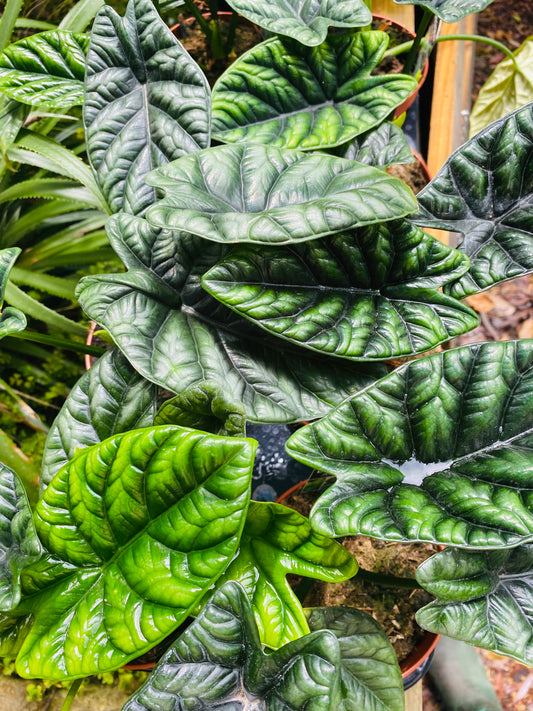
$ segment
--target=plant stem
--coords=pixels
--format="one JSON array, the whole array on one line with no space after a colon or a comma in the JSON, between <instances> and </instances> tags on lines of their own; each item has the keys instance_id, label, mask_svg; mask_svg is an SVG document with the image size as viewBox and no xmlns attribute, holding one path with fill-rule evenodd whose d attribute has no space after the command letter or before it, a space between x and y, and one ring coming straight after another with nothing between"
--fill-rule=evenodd
<instances>
[{"instance_id":1,"label":"plant stem","mask_svg":"<svg viewBox=\"0 0 533 711\"><path fill-rule=\"evenodd\" d=\"M202 15L200 11L196 6L192 0L184 0L184 4L188 12L194 16L199 26L202 30L206 36L209 42L211 42L211 30L208 23Z\"/></svg>"},{"instance_id":2,"label":"plant stem","mask_svg":"<svg viewBox=\"0 0 533 711\"><path fill-rule=\"evenodd\" d=\"M237 12L233 11L229 26L224 49L225 51L225 56L229 55L233 49L236 31L238 25L238 21L239 17Z\"/></svg>"},{"instance_id":3,"label":"plant stem","mask_svg":"<svg viewBox=\"0 0 533 711\"><path fill-rule=\"evenodd\" d=\"M67 695L65 699L61 708L61 711L69 711L76 695L82 683L83 679L77 679L72 682Z\"/></svg>"},{"instance_id":4,"label":"plant stem","mask_svg":"<svg viewBox=\"0 0 533 711\"><path fill-rule=\"evenodd\" d=\"M357 579L363 579L381 586L406 588L414 590L416 589L420 589L420 586L415 579L392 576L393 575L385 575L365 570L360 568L355 577Z\"/></svg>"},{"instance_id":5,"label":"plant stem","mask_svg":"<svg viewBox=\"0 0 533 711\"><path fill-rule=\"evenodd\" d=\"M425 7L423 16L418 28L417 33L404 65L403 73L410 74L414 67L419 47L425 35L434 16L434 13L429 9Z\"/></svg>"},{"instance_id":6,"label":"plant stem","mask_svg":"<svg viewBox=\"0 0 533 711\"><path fill-rule=\"evenodd\" d=\"M26 330L18 333L11 333L9 337L13 339L25 340L52 346L79 353L97 356L101 356L107 351L102 348L88 345L65 339L55 337L32 331Z\"/></svg>"},{"instance_id":7,"label":"plant stem","mask_svg":"<svg viewBox=\"0 0 533 711\"><path fill-rule=\"evenodd\" d=\"M516 72L521 72L521 70L512 51L508 49L505 45L498 41L484 36L463 34L452 34L448 35L442 35L437 38L436 42L452 40L475 41L495 47L504 53L512 62Z\"/></svg>"},{"instance_id":8,"label":"plant stem","mask_svg":"<svg viewBox=\"0 0 533 711\"><path fill-rule=\"evenodd\" d=\"M372 0L363 0L364 6L365 4L368 9L372 15ZM372 25L370 24L364 27L361 27L361 31L368 31L372 29Z\"/></svg>"}]
</instances>

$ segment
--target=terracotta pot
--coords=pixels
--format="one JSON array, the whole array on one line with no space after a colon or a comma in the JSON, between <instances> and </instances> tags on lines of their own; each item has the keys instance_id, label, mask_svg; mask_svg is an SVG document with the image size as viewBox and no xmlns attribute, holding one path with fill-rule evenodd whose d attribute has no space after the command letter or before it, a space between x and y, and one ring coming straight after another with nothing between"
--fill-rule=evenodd
<instances>
[{"instance_id":1,"label":"terracotta pot","mask_svg":"<svg viewBox=\"0 0 533 711\"><path fill-rule=\"evenodd\" d=\"M400 104L395 111L394 118L397 118L411 107L427 77L429 69L429 60L426 60L417 88ZM417 36L411 29L399 22L388 17L376 14L373 14L373 20L383 20L399 28L413 39Z\"/></svg>"},{"instance_id":2,"label":"terracotta pot","mask_svg":"<svg viewBox=\"0 0 533 711\"><path fill-rule=\"evenodd\" d=\"M400 665L404 687L405 691L415 685L426 673L431 663L433 653L441 636L426 631L423 639L418 643L409 655ZM302 488L308 482L302 481L287 490L276 502L281 504L295 492Z\"/></svg>"}]
</instances>

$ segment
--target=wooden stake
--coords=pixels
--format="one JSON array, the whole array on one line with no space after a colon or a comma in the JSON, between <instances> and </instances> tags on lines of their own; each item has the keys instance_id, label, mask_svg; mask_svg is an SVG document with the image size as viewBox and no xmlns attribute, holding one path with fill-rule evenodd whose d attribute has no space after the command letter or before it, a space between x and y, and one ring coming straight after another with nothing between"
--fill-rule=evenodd
<instances>
[{"instance_id":1,"label":"wooden stake","mask_svg":"<svg viewBox=\"0 0 533 711\"><path fill-rule=\"evenodd\" d=\"M414 30L414 7L411 5L401 5L397 4L391 0L373 0L372 5L372 9L373 13L391 18L413 30Z\"/></svg>"},{"instance_id":2,"label":"wooden stake","mask_svg":"<svg viewBox=\"0 0 533 711\"><path fill-rule=\"evenodd\" d=\"M405 711L422 711L422 681L419 681L418 683L405 692Z\"/></svg>"}]
</instances>

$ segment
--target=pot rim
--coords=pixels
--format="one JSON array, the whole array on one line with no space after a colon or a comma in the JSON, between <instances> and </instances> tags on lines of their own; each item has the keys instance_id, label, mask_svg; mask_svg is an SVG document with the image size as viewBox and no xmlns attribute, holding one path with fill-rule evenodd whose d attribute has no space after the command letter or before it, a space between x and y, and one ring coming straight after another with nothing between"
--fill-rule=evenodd
<instances>
[{"instance_id":1,"label":"pot rim","mask_svg":"<svg viewBox=\"0 0 533 711\"><path fill-rule=\"evenodd\" d=\"M424 636L420 642L416 645L408 656L400 664L400 668L402 675L402 679L406 680L418 667L420 667L433 652L440 638L440 635L424 630ZM293 493L303 487L307 483L307 479L294 485L286 491L277 499L276 503L281 503Z\"/></svg>"}]
</instances>

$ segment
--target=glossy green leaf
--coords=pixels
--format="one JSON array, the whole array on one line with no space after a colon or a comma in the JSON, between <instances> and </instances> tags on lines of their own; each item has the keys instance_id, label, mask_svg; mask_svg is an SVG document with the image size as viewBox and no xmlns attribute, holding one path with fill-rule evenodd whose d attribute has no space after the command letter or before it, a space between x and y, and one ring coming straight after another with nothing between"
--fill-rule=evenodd
<instances>
[{"instance_id":1,"label":"glossy green leaf","mask_svg":"<svg viewBox=\"0 0 533 711\"><path fill-rule=\"evenodd\" d=\"M165 197L148 210L147 219L153 226L191 232L207 239L220 242L252 242L268 244L286 244L310 239L357 226L381 222L406 215L417 207L409 187L374 168L324 154L309 154L256 145L217 146L183 158L153 172L146 178L149 184L164 191Z\"/></svg>"},{"instance_id":2,"label":"glossy green leaf","mask_svg":"<svg viewBox=\"0 0 533 711\"><path fill-rule=\"evenodd\" d=\"M390 122L384 122L377 127L353 139L347 146L343 146L339 155L345 158L376 167L385 168L395 164L414 163L414 157L406 138L401 128Z\"/></svg>"},{"instance_id":3,"label":"glossy green leaf","mask_svg":"<svg viewBox=\"0 0 533 711\"><path fill-rule=\"evenodd\" d=\"M213 93L213 137L227 143L256 143L302 150L322 149L339 145L379 124L416 89L417 83L413 77L400 74L371 75L381 60L388 44L388 34L378 31L367 31L344 35L332 35L321 46L308 48L293 41L272 38L255 47L231 65L216 83Z\"/></svg>"},{"instance_id":4,"label":"glossy green leaf","mask_svg":"<svg viewBox=\"0 0 533 711\"><path fill-rule=\"evenodd\" d=\"M38 558L41 552L41 547L35 531L30 506L23 486L14 472L6 466L0 462L0 610L9 611L16 607L20 599L20 579L22 571L29 563Z\"/></svg>"},{"instance_id":5,"label":"glossy green leaf","mask_svg":"<svg viewBox=\"0 0 533 711\"><path fill-rule=\"evenodd\" d=\"M533 665L533 546L529 544L508 550L475 552L449 549L434 556L423 563L417 571L417 578L421 585L438 598L417 612L417 621L425 628L513 658L525 664Z\"/></svg>"},{"instance_id":6,"label":"glossy green leaf","mask_svg":"<svg viewBox=\"0 0 533 711\"><path fill-rule=\"evenodd\" d=\"M295 459L337 477L338 481L319 498L311 513L311 522L316 531L335 536L360 533L390 540L421 540L453 545L492 548L515 545L533 540L533 353L533 339L465 346L410 362L346 401L320 421L297 431L288 441L287 450Z\"/></svg>"},{"instance_id":7,"label":"glossy green leaf","mask_svg":"<svg viewBox=\"0 0 533 711\"><path fill-rule=\"evenodd\" d=\"M26 607L34 613L34 623L16 659L17 671L21 676L66 679L112 670L155 645L183 622L189 612L221 574L236 552L248 505L252 467L256 443L249 439L223 438L177 427L153 427L114 436L97 445L84 449L56 475L43 494L35 513L37 532L44 546L60 561L69 574L26 601Z\"/></svg>"},{"instance_id":8,"label":"glossy green leaf","mask_svg":"<svg viewBox=\"0 0 533 711\"><path fill-rule=\"evenodd\" d=\"M125 16L122 20L109 5L104 7L97 16L93 26L87 58L86 91L84 113L88 152L102 190L113 212L123 211L140 215L155 199L155 191L144 184L144 178L151 169L210 144L210 91L204 75L159 16L150 0L130 0Z\"/></svg>"},{"instance_id":9,"label":"glossy green leaf","mask_svg":"<svg viewBox=\"0 0 533 711\"><path fill-rule=\"evenodd\" d=\"M395 652L382 628L371 616L353 608L326 607L307 610L310 631L328 630L336 636L339 642L341 655L338 693L339 703L330 707L342 711L404 711L404 691L402 677Z\"/></svg>"},{"instance_id":10,"label":"glossy green leaf","mask_svg":"<svg viewBox=\"0 0 533 711\"><path fill-rule=\"evenodd\" d=\"M295 39L303 45L317 45L325 40L329 26L340 27L361 27L370 24L372 18L369 10L362 0L328 0L324 2L320 0L298 0L291 2L284 0L273 0L267 3L258 3L251 0L232 0L228 3L235 11L255 24L276 34L289 36Z\"/></svg>"},{"instance_id":11,"label":"glossy green leaf","mask_svg":"<svg viewBox=\"0 0 533 711\"><path fill-rule=\"evenodd\" d=\"M14 247L0 250L0 339L13 333L23 331L26 327L27 323L26 316L19 309L11 307L3 307L4 298L9 278L9 274L17 258L21 251L20 248Z\"/></svg>"},{"instance_id":12,"label":"glossy green leaf","mask_svg":"<svg viewBox=\"0 0 533 711\"><path fill-rule=\"evenodd\" d=\"M417 224L462 233L463 237L458 248L469 256L472 267L462 278L446 287L447 293L459 298L472 294L505 280L533 271L533 174L530 167L533 156L533 103L492 124L453 153L433 180L418 195L420 209L413 218Z\"/></svg>"},{"instance_id":13,"label":"glossy green leaf","mask_svg":"<svg viewBox=\"0 0 533 711\"><path fill-rule=\"evenodd\" d=\"M248 245L237 247L203 277L202 284L208 292L241 315L275 335L312 350L351 359L385 359L422 352L477 326L477 317L472 310L458 301L439 292L440 285L455 279L468 269L469 263L461 253L444 245L402 219L292 246L264 248L259 252Z\"/></svg>"},{"instance_id":14,"label":"glossy green leaf","mask_svg":"<svg viewBox=\"0 0 533 711\"><path fill-rule=\"evenodd\" d=\"M115 434L152 425L156 407L157 387L139 376L116 347L94 363L90 370L74 385L61 410L51 426L44 449L40 482L42 491L49 484L55 474L74 457L77 451L100 442Z\"/></svg>"},{"instance_id":15,"label":"glossy green leaf","mask_svg":"<svg viewBox=\"0 0 533 711\"><path fill-rule=\"evenodd\" d=\"M394 0L399 4L403 4L418 5L428 9L445 22L450 23L456 22L468 15L476 13L481 11L490 5L493 0Z\"/></svg>"},{"instance_id":16,"label":"glossy green leaf","mask_svg":"<svg viewBox=\"0 0 533 711\"><path fill-rule=\"evenodd\" d=\"M233 401L244 403L248 420L262 422L293 422L322 415L356 389L370 383L379 373L367 367L354 369L340 364L332 368L321 359L285 348L281 349L272 339L258 334L239 333L233 317L219 313L215 324L196 314L190 307L180 304L180 295L145 272L131 271L126 274L83 278L76 292L85 312L103 326L139 373L162 387L177 393L205 382L224 388ZM200 292L196 306L214 312L218 306L213 300L200 302Z\"/></svg>"},{"instance_id":17,"label":"glossy green leaf","mask_svg":"<svg viewBox=\"0 0 533 711\"><path fill-rule=\"evenodd\" d=\"M531 102L533 95L533 36L526 40L514 53L518 71L510 58L505 59L499 63L481 89L475 102L470 115L470 137L472 137L492 122L502 118L519 108Z\"/></svg>"},{"instance_id":18,"label":"glossy green leaf","mask_svg":"<svg viewBox=\"0 0 533 711\"><path fill-rule=\"evenodd\" d=\"M22 128L29 112L28 107L4 95L0 97L0 156L4 156L6 151L16 139L19 132Z\"/></svg>"},{"instance_id":19,"label":"glossy green leaf","mask_svg":"<svg viewBox=\"0 0 533 711\"><path fill-rule=\"evenodd\" d=\"M88 42L88 36L59 30L54 30L33 35L12 44L0 55L0 92L21 103L52 109L62 108L82 104L85 67L85 54Z\"/></svg>"},{"instance_id":20,"label":"glossy green leaf","mask_svg":"<svg viewBox=\"0 0 533 711\"><path fill-rule=\"evenodd\" d=\"M228 394L223 386L205 382L190 387L164 403L155 415L154 425L175 424L227 436L245 436L246 411L241 402L232 399Z\"/></svg>"},{"instance_id":21,"label":"glossy green leaf","mask_svg":"<svg viewBox=\"0 0 533 711\"><path fill-rule=\"evenodd\" d=\"M322 630L297 640L277 651L267 654L262 649L252 610L246 595L238 584L229 582L217 592L198 617L164 655L147 681L124 706L123 711L150 711L185 708L191 711L212 708L238 709L243 708L263 708L269 711L289 711L306 708L318 711L328 711L338 699L337 683L340 652L338 641L330 631Z\"/></svg>"},{"instance_id":22,"label":"glossy green leaf","mask_svg":"<svg viewBox=\"0 0 533 711\"><path fill-rule=\"evenodd\" d=\"M312 531L307 518L295 511L279 504L251 502L237 555L219 581L218 586L231 579L242 585L252 605L261 641L266 646L276 649L296 639L309 632L307 621L298 598L286 579L287 573L332 582L339 582L353 577L358 569L356 561L344 547L336 542Z\"/></svg>"},{"instance_id":23,"label":"glossy green leaf","mask_svg":"<svg viewBox=\"0 0 533 711\"><path fill-rule=\"evenodd\" d=\"M27 615L16 616L16 614L4 613L0 613L0 658L14 659L19 651L32 623L31 616Z\"/></svg>"}]
</instances>

